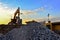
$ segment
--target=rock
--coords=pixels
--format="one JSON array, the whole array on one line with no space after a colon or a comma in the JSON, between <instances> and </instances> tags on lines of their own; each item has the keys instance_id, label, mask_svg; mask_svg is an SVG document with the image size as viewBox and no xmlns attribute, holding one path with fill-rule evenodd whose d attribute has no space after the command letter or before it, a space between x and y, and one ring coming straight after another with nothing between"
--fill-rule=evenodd
<instances>
[{"instance_id":1,"label":"rock","mask_svg":"<svg viewBox=\"0 0 60 40\"><path fill-rule=\"evenodd\" d=\"M47 28L44 26L40 24L41 25L31 26L22 26L19 28L15 28L9 32L5 35L4 34L3 40L5 39L6 40L60 40L60 36Z\"/></svg>"}]
</instances>

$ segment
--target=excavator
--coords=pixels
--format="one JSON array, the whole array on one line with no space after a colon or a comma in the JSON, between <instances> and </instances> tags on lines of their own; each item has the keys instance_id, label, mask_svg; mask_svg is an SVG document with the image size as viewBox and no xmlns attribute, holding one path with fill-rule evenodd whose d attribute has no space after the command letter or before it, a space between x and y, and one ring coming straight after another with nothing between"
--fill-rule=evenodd
<instances>
[{"instance_id":1,"label":"excavator","mask_svg":"<svg viewBox=\"0 0 60 40\"><path fill-rule=\"evenodd\" d=\"M9 25L21 25L22 23L22 19L20 19L20 8L18 6L18 8L14 14L14 15L13 19L10 20L12 21L7 24Z\"/></svg>"}]
</instances>

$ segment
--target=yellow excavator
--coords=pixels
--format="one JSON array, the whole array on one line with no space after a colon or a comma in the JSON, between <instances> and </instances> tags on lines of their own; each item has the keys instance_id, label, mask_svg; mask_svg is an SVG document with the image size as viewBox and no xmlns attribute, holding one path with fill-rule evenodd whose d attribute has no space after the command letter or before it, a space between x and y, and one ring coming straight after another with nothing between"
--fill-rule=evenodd
<instances>
[{"instance_id":1,"label":"yellow excavator","mask_svg":"<svg viewBox=\"0 0 60 40\"><path fill-rule=\"evenodd\" d=\"M12 21L7 24L9 25L21 25L22 23L22 19L20 19L20 8L18 6L18 8L14 14L14 15L13 19L10 20ZM17 17L17 15L18 15L18 16Z\"/></svg>"}]
</instances>

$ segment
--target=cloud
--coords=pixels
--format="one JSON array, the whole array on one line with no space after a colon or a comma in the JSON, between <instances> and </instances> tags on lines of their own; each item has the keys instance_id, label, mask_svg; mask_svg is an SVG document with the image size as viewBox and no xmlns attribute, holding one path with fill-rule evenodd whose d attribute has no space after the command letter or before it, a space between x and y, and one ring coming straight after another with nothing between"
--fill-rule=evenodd
<instances>
[{"instance_id":1,"label":"cloud","mask_svg":"<svg viewBox=\"0 0 60 40\"><path fill-rule=\"evenodd\" d=\"M4 24L3 23L5 24L9 22L11 18L12 15L13 17L13 14L16 8L11 8L7 6L8 5L0 2L0 24Z\"/></svg>"},{"instance_id":2,"label":"cloud","mask_svg":"<svg viewBox=\"0 0 60 40\"><path fill-rule=\"evenodd\" d=\"M32 14L37 13L42 11L43 12L45 10L44 7L42 7L32 10L21 10L21 13L26 14Z\"/></svg>"},{"instance_id":3,"label":"cloud","mask_svg":"<svg viewBox=\"0 0 60 40\"><path fill-rule=\"evenodd\" d=\"M52 22L60 22L60 18L59 20L60 17L50 16L49 20ZM45 18L40 18L36 19L36 21L41 22L42 21L46 21L47 23L48 19L47 17L43 17Z\"/></svg>"},{"instance_id":4,"label":"cloud","mask_svg":"<svg viewBox=\"0 0 60 40\"><path fill-rule=\"evenodd\" d=\"M0 2L0 16L4 15L5 16L9 16L14 13L14 12L16 8L11 8L6 5L8 4L4 4Z\"/></svg>"},{"instance_id":5,"label":"cloud","mask_svg":"<svg viewBox=\"0 0 60 40\"><path fill-rule=\"evenodd\" d=\"M21 13L25 14L29 14L36 13L34 11L30 10L21 10Z\"/></svg>"},{"instance_id":6,"label":"cloud","mask_svg":"<svg viewBox=\"0 0 60 40\"><path fill-rule=\"evenodd\" d=\"M12 15L12 18L14 16L14 12L15 12L17 8L14 8L8 7L8 4L5 4L0 2L0 24L5 22L6 23L8 23L10 20ZM23 13L25 15L21 15L26 19L23 20L27 21L26 20L28 21L33 20L33 19L29 19L29 15L33 15L37 16L38 12L44 12L45 11L45 7L39 7L41 8L37 8L33 10L21 10L23 9L20 10L22 14ZM53 21L59 21L60 19L56 17L50 16L50 20ZM42 21L46 20L47 22L47 17L45 18L34 19L34 20L38 21ZM6 20L7 20L8 21L6 21Z\"/></svg>"}]
</instances>

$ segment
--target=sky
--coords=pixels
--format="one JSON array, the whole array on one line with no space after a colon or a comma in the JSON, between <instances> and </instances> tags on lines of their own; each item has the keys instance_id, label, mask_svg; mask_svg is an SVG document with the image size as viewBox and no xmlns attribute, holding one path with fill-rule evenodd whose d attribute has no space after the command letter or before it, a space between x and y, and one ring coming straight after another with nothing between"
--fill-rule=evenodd
<instances>
[{"instance_id":1,"label":"sky","mask_svg":"<svg viewBox=\"0 0 60 40\"><path fill-rule=\"evenodd\" d=\"M24 14L21 14L20 16L22 20L23 18L23 23L27 21L34 20L41 22L39 21L45 21L43 20L47 21L48 20L48 16L47 16L49 12L50 16L49 19L52 21L56 21L54 22L59 21L60 21L59 17L60 19L60 0L0 0L0 24L6 24L12 20L9 19L13 18L14 14L14 13L19 6L20 8L20 12Z\"/></svg>"}]
</instances>

